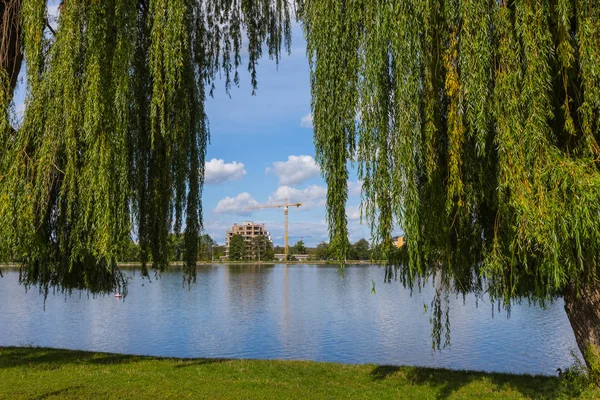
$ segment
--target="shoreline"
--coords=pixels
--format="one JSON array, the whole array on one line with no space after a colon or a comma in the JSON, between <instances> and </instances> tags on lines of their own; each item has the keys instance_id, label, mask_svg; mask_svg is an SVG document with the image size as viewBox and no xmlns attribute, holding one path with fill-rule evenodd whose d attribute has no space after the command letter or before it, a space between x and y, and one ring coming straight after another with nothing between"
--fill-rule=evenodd
<instances>
[{"instance_id":1,"label":"shoreline","mask_svg":"<svg viewBox=\"0 0 600 400\"><path fill-rule=\"evenodd\" d=\"M291 265L315 265L338 266L340 263L336 261L305 261L269 261L261 262L231 261L196 261L196 267L215 265L237 265L242 266L246 265L250 266ZM372 265L379 266L383 266L387 265L387 262L383 261L350 260L345 262L347 266L368 266ZM117 262L117 267L126 269L142 267L140 262ZM0 263L0 269L18 269L22 266L18 263ZM178 261L170 262L169 267L171 269L176 269L184 266L184 262ZM151 262L147 264L148 269L152 269L152 264Z\"/></svg>"}]
</instances>

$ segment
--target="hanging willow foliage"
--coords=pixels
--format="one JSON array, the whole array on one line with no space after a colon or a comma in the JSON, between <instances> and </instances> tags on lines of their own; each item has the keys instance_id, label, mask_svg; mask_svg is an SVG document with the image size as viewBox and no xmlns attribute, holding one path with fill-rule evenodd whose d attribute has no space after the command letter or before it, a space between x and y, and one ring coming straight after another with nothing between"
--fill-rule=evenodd
<instances>
[{"instance_id":1,"label":"hanging willow foliage","mask_svg":"<svg viewBox=\"0 0 600 400\"><path fill-rule=\"evenodd\" d=\"M600 258L600 3L593 0L306 0L303 7L310 62L317 157L328 184L327 207L332 240L342 261L347 253L346 204L348 164L356 161L363 184L365 217L373 228L373 237L390 252L392 230L398 227L406 233L408 257L387 272L411 285L433 275L437 286L463 294L488 292L492 299L509 308L511 301L524 296L542 301L563 292L568 285L578 287L598 283ZM434 302L439 342L441 291Z\"/></svg>"},{"instance_id":2,"label":"hanging willow foliage","mask_svg":"<svg viewBox=\"0 0 600 400\"><path fill-rule=\"evenodd\" d=\"M21 126L15 130L9 122L9 105L13 90L4 72L0 77L0 255L22 262L21 281L27 285L38 285L43 292L56 288L62 290L84 289L92 293L106 293L116 289L124 290L126 281L116 265L133 229L139 238L144 274L149 260L155 269L162 270L168 265L167 236L172 230L179 232L185 224L186 259L185 278L188 283L194 280L198 237L202 227L202 192L206 148L209 138L208 123L204 109L207 88L212 93L215 79L224 75L227 90L239 82L238 69L241 65L243 46L247 47L253 90L257 88L256 66L265 46L271 59L278 60L283 47L290 49L291 25L296 5L285 0L65 0L61 2L57 28L48 27L46 0L19 0L14 2L20 9L21 35L27 68L27 88L26 109Z\"/></svg>"}]
</instances>

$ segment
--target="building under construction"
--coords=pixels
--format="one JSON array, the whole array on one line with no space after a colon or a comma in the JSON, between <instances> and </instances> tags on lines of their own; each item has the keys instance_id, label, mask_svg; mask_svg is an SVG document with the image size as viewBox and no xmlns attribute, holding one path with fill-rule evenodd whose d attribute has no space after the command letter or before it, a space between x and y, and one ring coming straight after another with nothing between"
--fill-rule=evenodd
<instances>
[{"instance_id":1,"label":"building under construction","mask_svg":"<svg viewBox=\"0 0 600 400\"><path fill-rule=\"evenodd\" d=\"M253 238L258 236L262 236L266 237L269 242L271 242L271 237L269 232L265 228L265 224L258 224L251 222L244 221L241 225L234 224L231 229L226 231L226 245L225 254L228 259L229 257L229 250L230 240L232 236L237 234L241 235L245 242L246 242L247 248L252 248L251 242Z\"/></svg>"}]
</instances>

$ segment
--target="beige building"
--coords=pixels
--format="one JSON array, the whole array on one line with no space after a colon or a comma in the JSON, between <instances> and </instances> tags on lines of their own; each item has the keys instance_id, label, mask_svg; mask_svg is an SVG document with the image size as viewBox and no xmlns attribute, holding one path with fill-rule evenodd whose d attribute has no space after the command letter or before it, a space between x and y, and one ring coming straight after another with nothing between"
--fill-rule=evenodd
<instances>
[{"instance_id":1,"label":"beige building","mask_svg":"<svg viewBox=\"0 0 600 400\"><path fill-rule=\"evenodd\" d=\"M234 224L231 229L226 231L226 245L225 254L228 259L229 257L229 248L230 240L232 236L237 234L241 235L245 242L248 248L251 248L251 242L254 237L259 236L265 236L270 243L271 241L271 237L269 232L265 228L265 224L257 224L253 222L244 221L241 225Z\"/></svg>"},{"instance_id":2,"label":"beige building","mask_svg":"<svg viewBox=\"0 0 600 400\"><path fill-rule=\"evenodd\" d=\"M396 236L392 238L393 243L396 247L400 248L401 247L405 244L405 241L403 236Z\"/></svg>"}]
</instances>

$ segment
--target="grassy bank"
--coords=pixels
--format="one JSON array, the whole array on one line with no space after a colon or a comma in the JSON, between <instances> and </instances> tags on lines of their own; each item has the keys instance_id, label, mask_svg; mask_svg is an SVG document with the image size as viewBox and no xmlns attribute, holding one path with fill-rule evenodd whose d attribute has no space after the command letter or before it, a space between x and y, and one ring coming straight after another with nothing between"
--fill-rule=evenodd
<instances>
[{"instance_id":1,"label":"grassy bank","mask_svg":"<svg viewBox=\"0 0 600 400\"><path fill-rule=\"evenodd\" d=\"M566 398L600 399L600 391L589 390L576 393L558 378L550 377L482 373L408 367L390 367L370 365L349 365L295 361L266 361L203 359L172 359L37 348L0 348L0 399L101 398L127 399L150 398L273 399L307 398L424 399L559 399Z\"/></svg>"}]
</instances>

